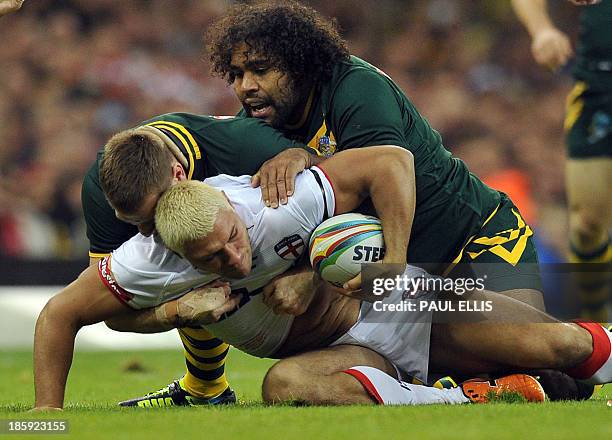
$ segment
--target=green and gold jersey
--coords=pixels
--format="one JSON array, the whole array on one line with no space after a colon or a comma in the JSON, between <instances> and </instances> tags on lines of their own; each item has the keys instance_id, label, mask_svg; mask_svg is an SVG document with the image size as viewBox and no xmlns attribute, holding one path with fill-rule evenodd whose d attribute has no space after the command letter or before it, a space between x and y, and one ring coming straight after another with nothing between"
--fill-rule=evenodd
<instances>
[{"instance_id":1,"label":"green and gold jersey","mask_svg":"<svg viewBox=\"0 0 612 440\"><path fill-rule=\"evenodd\" d=\"M208 177L220 174L241 175L254 174L264 162L287 148L300 147L298 143L282 136L282 134L261 121L237 117L222 117L202 116L183 113L172 113L159 116L144 122L140 125L151 125L164 132L179 148L188 161L186 172L189 178L201 180ZM108 203L101 188L99 180L99 163L103 155L102 149L98 154L97 159L87 173L83 181L82 194L83 209L87 227L87 235L90 242L90 257L98 257L109 253L138 232L136 227L118 220Z\"/></svg>"},{"instance_id":2,"label":"green and gold jersey","mask_svg":"<svg viewBox=\"0 0 612 440\"><path fill-rule=\"evenodd\" d=\"M576 64L573 71L574 77L578 80L586 82L591 90L598 90L605 91L612 90L612 0L603 0L600 4L581 8L580 21L580 29L576 53L577 53Z\"/></svg>"},{"instance_id":3,"label":"green and gold jersey","mask_svg":"<svg viewBox=\"0 0 612 440\"><path fill-rule=\"evenodd\" d=\"M380 145L396 145L409 149L414 156L416 175L416 210L408 254L408 261L412 263L451 263L469 238L478 231L488 216L500 202L500 193L488 187L468 171L467 166L443 147L440 136L418 112L400 88L381 70L356 57L351 57L349 61L338 63L330 81L319 85L311 93L303 121L299 126L287 128L284 132L291 138L306 144L322 155L329 156L338 151L350 148ZM364 211L371 212L371 206L362 206Z\"/></svg>"}]
</instances>

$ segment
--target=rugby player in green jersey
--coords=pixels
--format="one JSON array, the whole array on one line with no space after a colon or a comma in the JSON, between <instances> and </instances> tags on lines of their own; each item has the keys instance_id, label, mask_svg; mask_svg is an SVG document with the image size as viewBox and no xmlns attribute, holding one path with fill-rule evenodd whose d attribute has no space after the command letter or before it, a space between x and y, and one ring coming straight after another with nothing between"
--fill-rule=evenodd
<instances>
[{"instance_id":1,"label":"rugby player in green jersey","mask_svg":"<svg viewBox=\"0 0 612 440\"><path fill-rule=\"evenodd\" d=\"M308 145L318 154L309 154L302 149L288 149L266 163L253 178L253 185L260 185L264 201L271 206L285 203L292 192L295 175L303 169L320 162L338 151L360 147L387 145L399 146L410 150L414 157L414 174L416 181L416 208L407 256L409 264L424 264L433 273L453 276L455 265L469 266L472 276L486 279L486 288L523 301L543 310L536 253L532 240L533 231L523 220L518 210L505 195L486 186L444 148L440 136L419 113L403 92L383 71L350 54L332 22L320 16L312 9L293 3L283 4L238 5L209 29L207 38L213 72L227 80L244 106L242 115L262 120L281 131L290 138ZM271 296L279 309L287 313L296 313L291 304L299 303L292 295L300 295L299 289L278 288ZM299 277L309 278L309 273L292 275L291 285L306 285ZM371 206L362 206L360 211L371 212ZM326 354L333 357L333 349Z\"/></svg>"},{"instance_id":2,"label":"rugby player in green jersey","mask_svg":"<svg viewBox=\"0 0 612 440\"><path fill-rule=\"evenodd\" d=\"M612 1L605 0L596 5L582 8L580 14L580 30L576 53L576 62L573 71L575 86L567 99L567 108L565 124L567 150L566 175L566 190L569 208L570 261L578 263L595 263L612 264L612 244L609 233L612 217L612 128L612 31ZM554 70L566 63L572 52L569 38L554 25L547 12L545 0L513 0L512 4L520 20L532 36L532 51L535 59L540 64ZM580 295L585 317L602 322L608 322L607 302L610 298L610 269L601 274L585 274L577 280L581 284Z\"/></svg>"},{"instance_id":3,"label":"rugby player in green jersey","mask_svg":"<svg viewBox=\"0 0 612 440\"><path fill-rule=\"evenodd\" d=\"M487 287L543 309L536 253L532 240L533 231L523 220L518 210L505 195L487 186L469 171L464 163L444 148L441 137L420 114L401 89L381 70L356 57L351 56L331 21L319 16L314 10L289 1L285 4L265 3L253 6L239 5L211 27L206 38L213 72L227 80L244 107L240 114L265 121L291 138L306 144L319 153L316 157L301 149L289 149L264 165L257 175L254 183L261 183L263 196L273 205L278 198L282 204L291 190L293 176L284 169L286 163L310 164L350 148L383 145L394 145L408 149L413 154L417 204L407 256L409 264L426 264L433 273L446 274L458 263L470 264L477 277L483 277L486 263Z\"/></svg>"},{"instance_id":4,"label":"rugby player in green jersey","mask_svg":"<svg viewBox=\"0 0 612 440\"><path fill-rule=\"evenodd\" d=\"M90 266L72 283L47 303L37 322L34 348L36 409L62 408L67 377L73 355L74 339L80 327L117 316L132 317L139 312L149 316L155 326L162 324L168 329L178 326L206 324L208 330L236 344L241 350L262 357L284 357L309 348L324 348L337 341L332 350L351 372L330 371L328 362L316 367L329 370L321 382L310 382L329 397L318 398L295 394L307 402L332 404L375 403L354 376L365 376L377 386L376 396L384 396L384 404L464 403L485 401L488 391L515 390L531 401L544 401L542 388L533 377L518 375L494 386L486 381L451 390L402 384L392 377L396 369L376 352L382 353L401 368L426 380L430 324L395 320L396 332L388 332L388 326L398 315L378 323L381 345L370 339L368 349L337 338L357 323L361 301L331 292L312 293L304 313L297 317L275 314L265 300L268 282L292 267L306 246L296 244L292 258L282 251L288 234L304 243L314 228L332 212L342 213L354 209L366 197L371 197L386 233L386 262L404 265L414 204L411 179L412 153L395 146L346 150L298 177L295 194L287 205L276 209L263 206L258 189L250 188L249 176L218 176L205 180L217 190L200 182L183 181L169 188L160 198L154 218L160 234L155 237L134 236L97 267ZM484 351L501 363L477 363L479 372L507 364L581 365L592 351L589 332L560 322L540 330L551 337L537 338L527 345L508 325L491 332L478 332L479 340L489 338L489 344L477 344L476 356ZM104 161L113 159L113 153L131 149L130 140L142 144L147 131L136 129L118 134L106 145ZM521 307L521 317L547 319L542 312L495 293L493 298ZM148 406L174 405L176 386L171 386L164 397L151 398ZM101 180L106 188L106 162L101 163ZM165 247L159 238L175 245L176 254ZM425 275L423 269L411 268L411 276ZM223 281L214 294L209 282ZM529 329L519 327L519 333L536 331L540 323ZM609 348L608 336L602 332L602 345ZM403 290L395 290L395 301L403 298ZM274 392L266 400L285 399ZM507 343L520 349L500 350ZM211 309L211 302L219 304L224 310ZM599 364L590 370L599 371L602 357L597 354ZM468 356L463 356L463 365L475 360ZM453 359L450 368L458 368L457 359ZM118 202L111 191L111 205ZM455 338L446 338L446 344L453 344ZM179 258L184 252L191 260ZM603 379L612 378L612 369ZM182 319L193 311L190 320ZM126 178L139 180L130 173Z\"/></svg>"},{"instance_id":5,"label":"rugby player in green jersey","mask_svg":"<svg viewBox=\"0 0 612 440\"><path fill-rule=\"evenodd\" d=\"M202 179L223 173L233 175L253 174L261 164L286 148L299 145L261 121L243 118L199 116L185 113L173 113L152 118L133 130L115 136L107 149L99 152L97 159L84 178L82 193L83 206L90 246L90 265L107 255L138 232L149 235L154 231L153 215L157 199L172 183L186 179ZM229 387L225 374L225 360L229 346L203 329L179 329L181 340L190 342L186 352L187 373L176 385L175 402L186 404L226 403L235 401L235 396ZM117 330L122 330L120 321L108 321L106 325Z\"/></svg>"}]
</instances>

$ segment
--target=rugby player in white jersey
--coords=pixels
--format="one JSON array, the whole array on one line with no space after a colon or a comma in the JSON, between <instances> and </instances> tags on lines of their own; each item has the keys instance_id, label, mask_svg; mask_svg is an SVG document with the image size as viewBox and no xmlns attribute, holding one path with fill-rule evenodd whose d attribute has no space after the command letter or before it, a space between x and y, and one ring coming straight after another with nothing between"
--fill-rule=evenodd
<instances>
[{"instance_id":1,"label":"rugby player in white jersey","mask_svg":"<svg viewBox=\"0 0 612 440\"><path fill-rule=\"evenodd\" d=\"M274 297L274 290L261 295L263 288L277 275L290 268L295 261L283 259L278 252L290 241L299 256L313 229L328 215L351 211L368 195L372 198L385 232L387 251L383 262L404 264L414 203L414 182L406 181L412 162L410 153L396 147L374 147L343 152L299 176L290 202L276 210L264 207L257 189L250 188L250 178L217 177L206 180L210 186L195 182L179 184L167 191L158 204L158 227L169 245L186 259L165 248L159 237L135 237L94 268L90 268L46 305L37 322L34 362L37 408L61 407L76 333L80 327L114 317L139 313L140 331L149 316L150 330L161 331L177 326L203 324L216 336L248 353L265 357L284 357L313 350L284 360L272 368L263 384L265 401L299 400L316 404L376 403L397 404L436 403L460 403L480 400L491 387L486 381L448 390L406 384L396 379L397 375L408 374L427 382L429 369L465 373L496 371L504 367L573 369L568 373L597 383L610 381L612 362L609 358L610 338L605 331L586 325L563 324L530 307L507 298L495 298L497 311L522 317L521 325L477 327L485 324L431 326L431 321L418 323L400 313L389 317L388 323L367 322L372 310L368 304L324 288L298 299L304 302L306 311L298 316L275 314L270 304L293 300ZM512 387L532 400L543 400L543 391L531 376L517 375L501 380L499 388ZM229 282L228 287L185 292L212 282ZM202 306L214 293L225 292L218 304ZM209 205L190 202L191 193ZM407 268L409 275L422 275L419 269Z\"/></svg>"}]
</instances>

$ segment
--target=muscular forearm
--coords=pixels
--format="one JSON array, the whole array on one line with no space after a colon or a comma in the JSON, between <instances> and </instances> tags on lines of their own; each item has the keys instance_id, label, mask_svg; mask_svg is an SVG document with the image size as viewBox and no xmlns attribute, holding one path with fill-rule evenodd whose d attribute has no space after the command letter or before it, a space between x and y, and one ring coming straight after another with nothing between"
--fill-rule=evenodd
<instances>
[{"instance_id":1,"label":"muscular forearm","mask_svg":"<svg viewBox=\"0 0 612 440\"><path fill-rule=\"evenodd\" d=\"M351 212L368 196L372 200L378 216L381 220L386 248L384 262L405 264L409 238L415 213L416 201L416 183L413 154L407 149L392 145L382 145L364 148L344 150L320 165L326 172L334 188L335 200L336 204L335 209L337 213Z\"/></svg>"},{"instance_id":2,"label":"muscular forearm","mask_svg":"<svg viewBox=\"0 0 612 440\"><path fill-rule=\"evenodd\" d=\"M48 407L61 408L63 404L66 381L70 368L73 356L75 336L81 327L94 324L124 312L126 307L109 293L98 275L95 267L90 266L73 282L50 300L40 314L36 326L34 346L34 364L36 407Z\"/></svg>"},{"instance_id":3,"label":"muscular forearm","mask_svg":"<svg viewBox=\"0 0 612 440\"><path fill-rule=\"evenodd\" d=\"M178 314L177 299L152 308L131 311L128 315L118 316L105 321L106 326L114 330L122 332L145 333L158 333L181 327L181 322Z\"/></svg>"},{"instance_id":4,"label":"muscular forearm","mask_svg":"<svg viewBox=\"0 0 612 440\"><path fill-rule=\"evenodd\" d=\"M118 331L126 331L140 333L152 333L163 332L175 328L205 325L215 322L224 314L234 309L240 303L240 294L231 294L229 284L214 282L208 285L197 288L178 298L153 308L130 312L129 316L120 316L106 321L107 326Z\"/></svg>"},{"instance_id":5,"label":"muscular forearm","mask_svg":"<svg viewBox=\"0 0 612 440\"><path fill-rule=\"evenodd\" d=\"M373 162L371 172L372 177L368 189L377 214L381 220L385 239L385 255L384 262L389 263L406 263L406 254L416 206L416 189L413 156L408 152L404 150L399 155L389 154L380 155Z\"/></svg>"},{"instance_id":6,"label":"muscular forearm","mask_svg":"<svg viewBox=\"0 0 612 440\"><path fill-rule=\"evenodd\" d=\"M80 325L52 304L51 300L43 310L37 320L34 343L35 407L44 407L62 408L67 377L72 361L74 346L74 341Z\"/></svg>"},{"instance_id":7,"label":"muscular forearm","mask_svg":"<svg viewBox=\"0 0 612 440\"><path fill-rule=\"evenodd\" d=\"M547 11L546 0L512 0L512 6L519 20L525 27L533 39L537 32L543 29L551 28L555 28Z\"/></svg>"}]
</instances>

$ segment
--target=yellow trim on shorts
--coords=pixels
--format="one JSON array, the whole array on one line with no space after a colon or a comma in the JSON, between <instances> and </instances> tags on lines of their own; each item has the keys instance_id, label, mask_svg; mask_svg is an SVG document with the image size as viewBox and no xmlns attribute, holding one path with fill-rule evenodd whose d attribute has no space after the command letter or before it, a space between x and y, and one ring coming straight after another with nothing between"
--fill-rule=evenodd
<instances>
[{"instance_id":1,"label":"yellow trim on shorts","mask_svg":"<svg viewBox=\"0 0 612 440\"><path fill-rule=\"evenodd\" d=\"M447 276L450 273L463 257L463 253L465 249L474 239L477 235L472 235L466 242L459 252L457 256L445 270L443 273L443 276ZM481 227L481 229L493 218L498 211L501 204L498 204L496 208L492 212L486 219Z\"/></svg>"},{"instance_id":2,"label":"yellow trim on shorts","mask_svg":"<svg viewBox=\"0 0 612 440\"><path fill-rule=\"evenodd\" d=\"M533 235L533 231L525 222L516 210L512 208L512 212L517 219L517 229L510 229L496 233L494 237L478 237L472 242L478 244L491 247L477 252L468 252L467 255L473 260L485 252L490 252L496 255L513 266L517 264L523 254L527 244L528 238ZM501 245L517 240L517 242L510 251ZM507 236L503 236L500 234L507 234Z\"/></svg>"},{"instance_id":3,"label":"yellow trim on shorts","mask_svg":"<svg viewBox=\"0 0 612 440\"><path fill-rule=\"evenodd\" d=\"M445 270L442 276L447 276L461 260L467 246L473 243L491 247L475 252L468 252L467 255L473 260L488 251L496 255L513 266L516 266L525 251L529 237L533 235L533 231L525 222L516 210L512 207L512 212L517 219L517 224L516 228L508 229L497 233L492 237L480 237L476 234L469 238L457 256ZM492 213L487 218L483 224L481 229L493 218L498 211L500 205L498 205ZM501 245L515 240L519 240L510 251ZM507 236L502 236L502 234L507 234Z\"/></svg>"},{"instance_id":4,"label":"yellow trim on shorts","mask_svg":"<svg viewBox=\"0 0 612 440\"><path fill-rule=\"evenodd\" d=\"M90 251L89 250L88 254L90 258L103 258L107 256L111 255L111 253L97 253Z\"/></svg>"},{"instance_id":5,"label":"yellow trim on shorts","mask_svg":"<svg viewBox=\"0 0 612 440\"><path fill-rule=\"evenodd\" d=\"M566 132L570 130L576 122L580 116L584 107L584 100L579 98L589 86L586 83L578 80L566 99L566 116L564 122L564 129Z\"/></svg>"}]
</instances>

